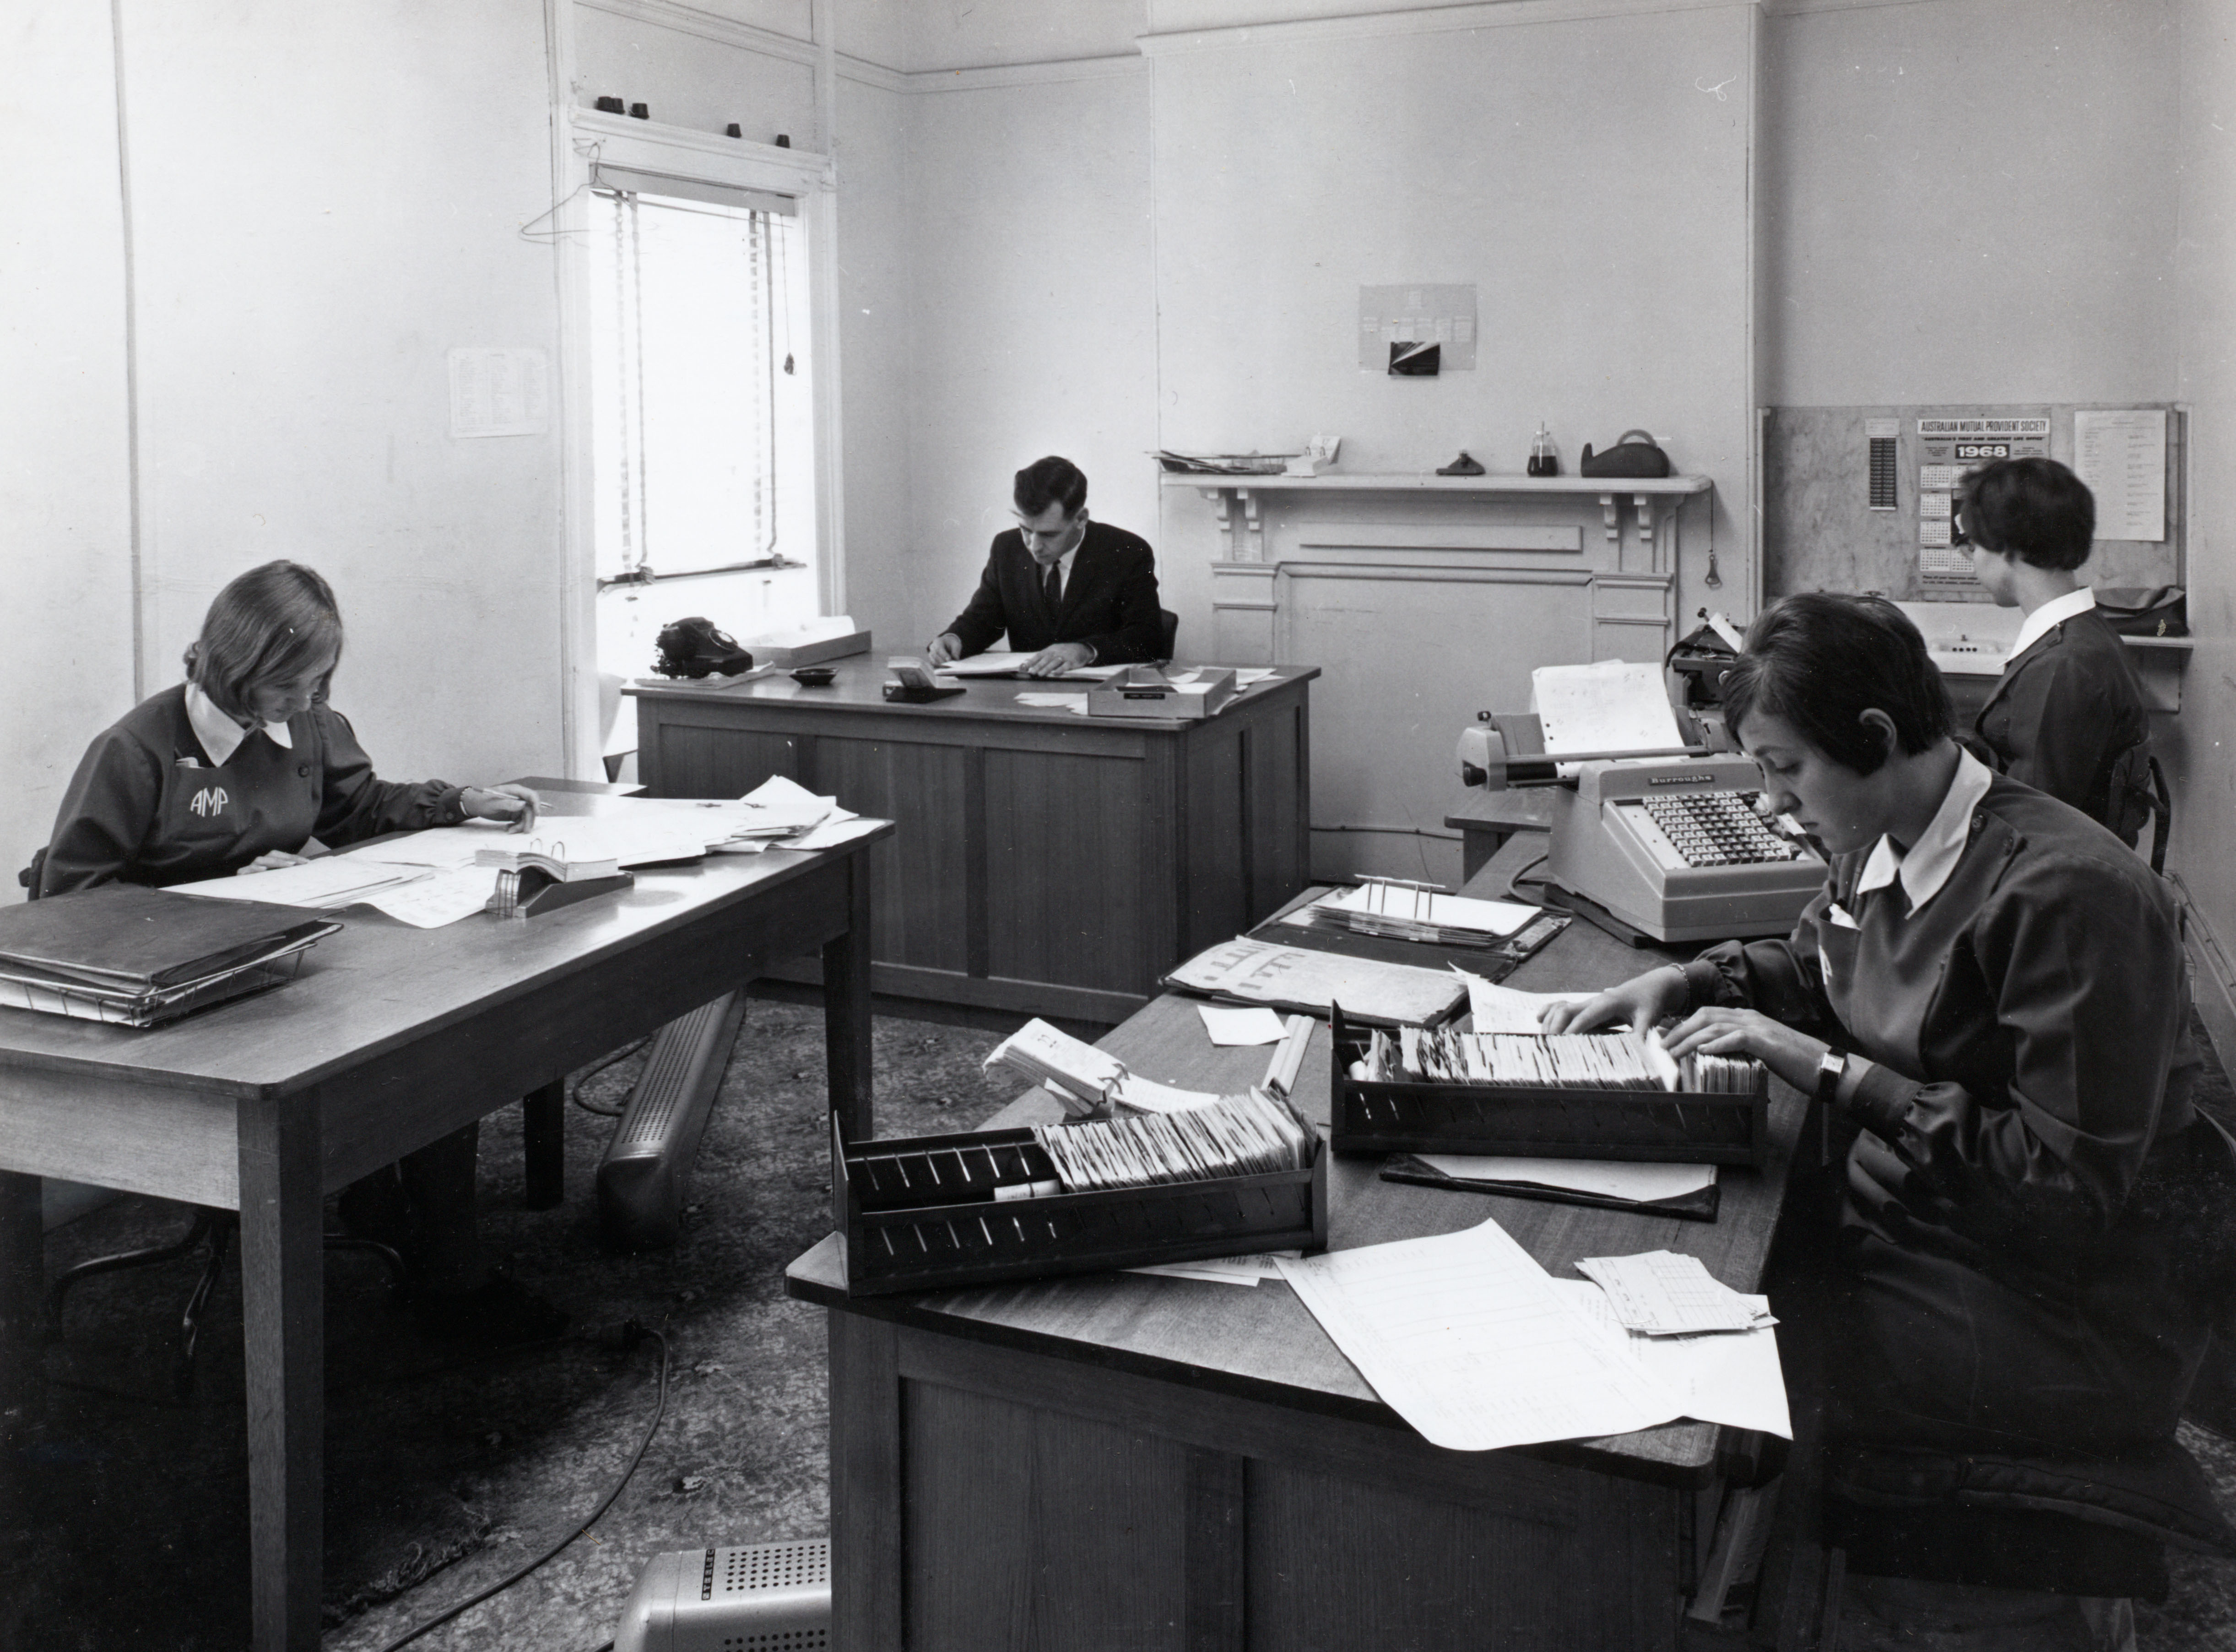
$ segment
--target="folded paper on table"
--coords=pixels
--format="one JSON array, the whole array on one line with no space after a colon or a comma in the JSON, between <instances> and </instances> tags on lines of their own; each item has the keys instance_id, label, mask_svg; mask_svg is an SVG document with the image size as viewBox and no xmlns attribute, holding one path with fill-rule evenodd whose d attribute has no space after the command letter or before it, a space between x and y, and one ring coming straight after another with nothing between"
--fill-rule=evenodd
<instances>
[{"instance_id":1,"label":"folded paper on table","mask_svg":"<svg viewBox=\"0 0 2236 1652\"><path fill-rule=\"evenodd\" d=\"M1088 715L1088 698L1087 693L1040 692L1020 692L1016 698L1017 704L1041 709L1058 709L1083 717Z\"/></svg>"},{"instance_id":2,"label":"folded paper on table","mask_svg":"<svg viewBox=\"0 0 2236 1652\"><path fill-rule=\"evenodd\" d=\"M1458 1005L1464 991L1454 973L1240 938L1207 950L1166 977L1167 984L1218 997L1324 1014L1339 1002L1347 1016L1365 1021L1418 1024L1442 1020Z\"/></svg>"},{"instance_id":3,"label":"folded paper on table","mask_svg":"<svg viewBox=\"0 0 2236 1652\"><path fill-rule=\"evenodd\" d=\"M1200 1004L1196 1007L1213 1044L1224 1047L1247 1047L1275 1043L1285 1037L1286 1024L1280 1014L1267 1007L1226 1008Z\"/></svg>"},{"instance_id":4,"label":"folded paper on table","mask_svg":"<svg viewBox=\"0 0 2236 1652\"><path fill-rule=\"evenodd\" d=\"M1154 1264L1125 1270L1134 1273L1200 1280L1204 1281L1254 1287L1263 1280L1280 1278L1277 1257L1301 1257L1301 1251L1282 1251L1164 1264Z\"/></svg>"},{"instance_id":5,"label":"folded paper on table","mask_svg":"<svg viewBox=\"0 0 2236 1652\"><path fill-rule=\"evenodd\" d=\"M362 904L418 928L435 928L459 921L483 909L496 887L500 869L477 865L437 872L367 897Z\"/></svg>"},{"instance_id":6,"label":"folded paper on table","mask_svg":"<svg viewBox=\"0 0 2236 1652\"><path fill-rule=\"evenodd\" d=\"M1607 1295L1590 1281L1554 1280L1555 1285L1598 1324L1626 1335L1628 1351L1648 1372L1676 1393L1685 1416L1700 1422L1753 1430L1792 1439L1792 1421L1774 1331L1767 1323L1752 1331L1726 1334L1658 1338L1623 1331ZM1753 1298L1759 1303L1767 1311L1766 1298Z\"/></svg>"},{"instance_id":7,"label":"folded paper on table","mask_svg":"<svg viewBox=\"0 0 2236 1652\"><path fill-rule=\"evenodd\" d=\"M1433 1444L1472 1451L1628 1432L1673 1420L1683 1412L1676 1394L1634 1359L1616 1333L1594 1322L1495 1221L1458 1233L1347 1250L1279 1263L1282 1274L1378 1396Z\"/></svg>"},{"instance_id":8,"label":"folded paper on table","mask_svg":"<svg viewBox=\"0 0 2236 1652\"><path fill-rule=\"evenodd\" d=\"M1577 1262L1577 1268L1603 1290L1618 1320L1628 1328L1653 1337L1747 1331L1769 1320L1766 1299L1742 1294L1716 1280L1696 1256L1661 1250L1622 1257L1588 1258Z\"/></svg>"}]
</instances>

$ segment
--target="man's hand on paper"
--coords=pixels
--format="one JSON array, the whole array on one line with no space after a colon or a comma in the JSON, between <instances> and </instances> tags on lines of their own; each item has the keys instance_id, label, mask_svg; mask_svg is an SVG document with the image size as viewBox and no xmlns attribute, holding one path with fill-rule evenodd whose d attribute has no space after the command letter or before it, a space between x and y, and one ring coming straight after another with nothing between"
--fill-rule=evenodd
<instances>
[{"instance_id":1,"label":"man's hand on paper","mask_svg":"<svg viewBox=\"0 0 2236 1652\"><path fill-rule=\"evenodd\" d=\"M1045 648L1028 661L1022 668L1024 676L1037 678L1054 676L1093 662L1094 651L1089 645L1080 642L1058 642Z\"/></svg>"},{"instance_id":2,"label":"man's hand on paper","mask_svg":"<svg viewBox=\"0 0 2236 1652\"><path fill-rule=\"evenodd\" d=\"M1541 1018L1545 1033L1582 1033L1620 1025L1648 1029L1682 1008L1689 993L1681 971L1667 965L1638 977L1579 1004L1557 1002L1548 1005Z\"/></svg>"},{"instance_id":3,"label":"man's hand on paper","mask_svg":"<svg viewBox=\"0 0 2236 1652\"><path fill-rule=\"evenodd\" d=\"M927 662L935 668L950 663L962 657L964 651L961 639L953 633L943 633L926 645L924 653Z\"/></svg>"}]
</instances>

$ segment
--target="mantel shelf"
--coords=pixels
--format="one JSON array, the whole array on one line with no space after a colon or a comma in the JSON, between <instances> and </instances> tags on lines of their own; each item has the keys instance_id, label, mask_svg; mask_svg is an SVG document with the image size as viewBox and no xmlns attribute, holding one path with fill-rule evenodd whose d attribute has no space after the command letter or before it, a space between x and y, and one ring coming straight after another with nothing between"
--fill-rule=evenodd
<instances>
[{"instance_id":1,"label":"mantel shelf","mask_svg":"<svg viewBox=\"0 0 2236 1652\"><path fill-rule=\"evenodd\" d=\"M1708 477L1679 475L1664 477L1601 477L1496 475L1449 477L1429 473L1338 473L1312 477L1164 472L1160 478L1164 487L1253 492L1437 492L1502 496L1560 495L1601 497L1611 495L1688 496L1708 492L1713 484Z\"/></svg>"}]
</instances>

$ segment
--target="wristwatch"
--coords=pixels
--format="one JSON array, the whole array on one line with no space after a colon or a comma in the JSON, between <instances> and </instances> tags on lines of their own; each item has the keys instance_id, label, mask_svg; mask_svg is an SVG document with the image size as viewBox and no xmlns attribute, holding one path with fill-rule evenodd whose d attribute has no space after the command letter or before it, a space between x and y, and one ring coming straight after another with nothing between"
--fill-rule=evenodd
<instances>
[{"instance_id":1,"label":"wristwatch","mask_svg":"<svg viewBox=\"0 0 2236 1652\"><path fill-rule=\"evenodd\" d=\"M1849 1057L1845 1051L1829 1050L1821 1057L1818 1066L1814 1094L1817 1100L1829 1106L1836 1101L1839 1089L1846 1075Z\"/></svg>"}]
</instances>

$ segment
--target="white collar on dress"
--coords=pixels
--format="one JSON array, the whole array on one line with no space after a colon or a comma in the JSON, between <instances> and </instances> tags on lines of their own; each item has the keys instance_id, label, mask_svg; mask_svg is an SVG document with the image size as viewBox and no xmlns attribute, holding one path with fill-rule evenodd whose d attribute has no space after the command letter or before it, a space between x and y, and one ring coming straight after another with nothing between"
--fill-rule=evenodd
<instances>
[{"instance_id":1,"label":"white collar on dress","mask_svg":"<svg viewBox=\"0 0 2236 1652\"><path fill-rule=\"evenodd\" d=\"M1873 848L1858 882L1858 895L1888 885L1899 875L1913 915L1937 894L1950 876L1968 841L1970 818L1993 781L1993 773L1971 754L1960 748L1960 762L1948 791L1928 826L1906 853L1897 849L1891 838L1883 834Z\"/></svg>"},{"instance_id":2,"label":"white collar on dress","mask_svg":"<svg viewBox=\"0 0 2236 1652\"><path fill-rule=\"evenodd\" d=\"M235 720L220 709L200 687L190 681L185 685L185 708L191 727L213 764L222 767L253 731L242 727ZM292 737L286 721L262 723L262 731L280 747L292 749Z\"/></svg>"},{"instance_id":3,"label":"white collar on dress","mask_svg":"<svg viewBox=\"0 0 2236 1652\"><path fill-rule=\"evenodd\" d=\"M2097 607L2093 588L2085 585L2042 604L2024 618L2006 659L2006 670L2024 651L2058 624Z\"/></svg>"}]
</instances>

